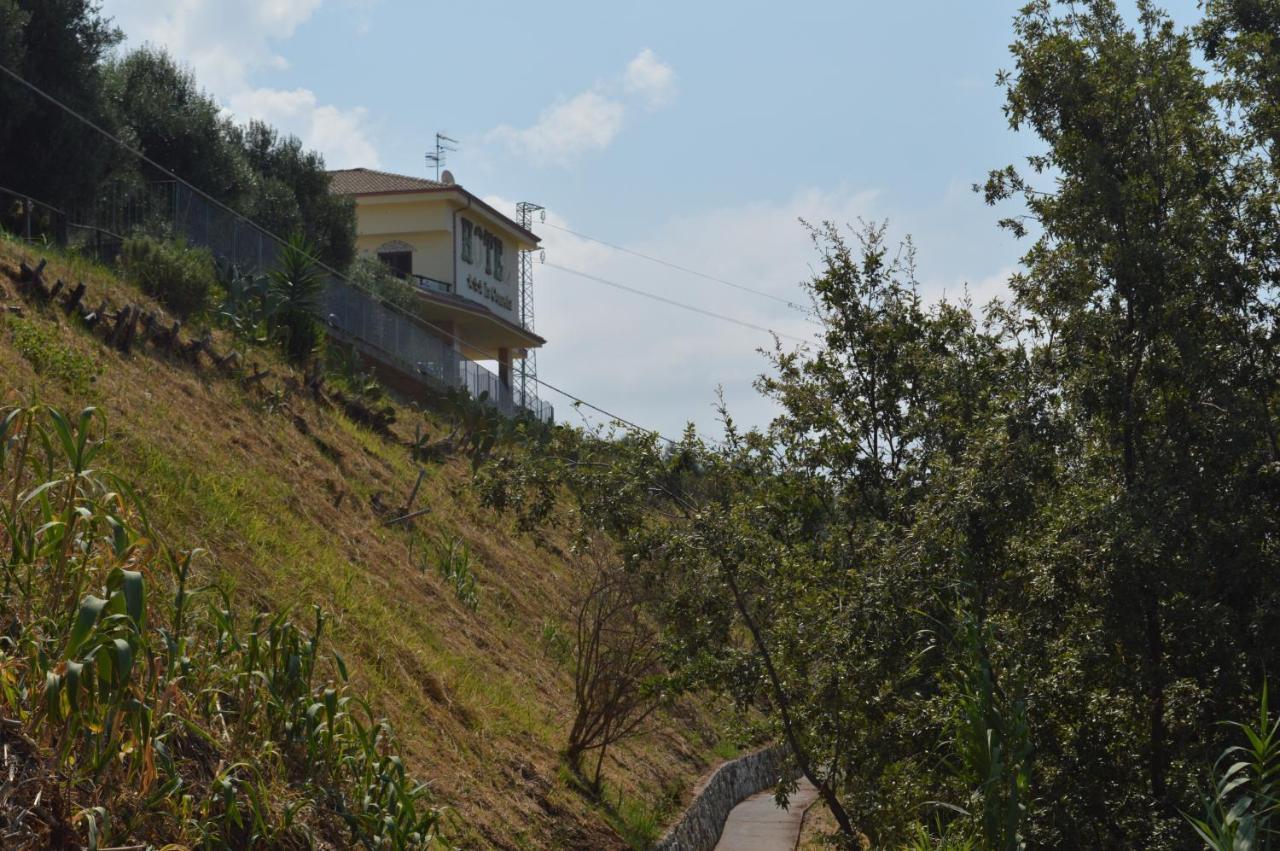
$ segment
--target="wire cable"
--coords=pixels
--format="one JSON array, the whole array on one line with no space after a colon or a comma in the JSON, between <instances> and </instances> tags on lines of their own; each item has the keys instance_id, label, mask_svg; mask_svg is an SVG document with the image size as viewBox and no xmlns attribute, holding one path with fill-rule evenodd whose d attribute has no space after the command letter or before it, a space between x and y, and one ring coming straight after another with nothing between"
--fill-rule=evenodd
<instances>
[{"instance_id":1,"label":"wire cable","mask_svg":"<svg viewBox=\"0 0 1280 851\"><path fill-rule=\"evenodd\" d=\"M248 224L283 245L288 243L278 236L192 184L88 118L30 82L4 64L0 64L0 71L44 99L91 128L112 142L170 177L186 186L214 205ZM652 429L648 429L535 377L536 383L635 430L653 435L674 446L677 442ZM413 315L414 319L445 338L456 342L478 354L484 352L453 334L419 316ZM365 291L346 276L328 266L318 257L306 255L314 262L351 286L361 291Z\"/></svg>"},{"instance_id":2,"label":"wire cable","mask_svg":"<svg viewBox=\"0 0 1280 851\"><path fill-rule=\"evenodd\" d=\"M784 304L793 309L802 312L807 312L803 306L783 297L744 285L713 275L653 256L564 227L548 222L542 222L545 226L606 247L676 270Z\"/></svg>"},{"instance_id":3,"label":"wire cable","mask_svg":"<svg viewBox=\"0 0 1280 851\"><path fill-rule=\"evenodd\" d=\"M739 326L805 344L810 341L800 337L773 330L764 326L758 325L681 302L581 271L547 261L543 265L595 282L712 318Z\"/></svg>"}]
</instances>

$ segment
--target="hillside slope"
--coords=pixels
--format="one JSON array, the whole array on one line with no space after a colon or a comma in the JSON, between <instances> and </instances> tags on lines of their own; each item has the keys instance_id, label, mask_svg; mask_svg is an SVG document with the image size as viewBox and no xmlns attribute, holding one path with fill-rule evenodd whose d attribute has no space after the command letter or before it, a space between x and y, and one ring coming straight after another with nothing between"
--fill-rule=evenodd
<instances>
[{"instance_id":1,"label":"hillside slope","mask_svg":"<svg viewBox=\"0 0 1280 851\"><path fill-rule=\"evenodd\" d=\"M458 813L460 844L466 847L533 848L616 848L643 841L678 805L692 782L714 757L718 737L711 712L687 700L655 722L647 734L619 748L606 767L606 804L591 804L567 784L557 756L572 710L572 681L544 646L549 625L564 621L578 573L561 540L537 541L517 533L508 519L478 506L469 486L470 467L459 458L428 466L413 507L431 509L411 522L384 525L413 490L419 468L403 444L418 427L442 436L446 425L437 418L398 406L391 436L380 436L306 395L269 392L142 348L126 355L107 346L57 309L22 302L12 281L20 263L49 258L46 278L86 282L89 302L149 304L146 298L106 270L73 258L0 240L0 303L23 307L0 320L0 385L7 404L34 398L68 410L97 405L107 416L109 440L99 463L135 484L157 530L174 546L205 548L197 571L225 588L245 613L257 608L304 610L315 603L331 613L332 640L345 657L355 683L393 724L412 772ZM478 582L474 611L434 568L436 545L467 551ZM261 349L249 355L282 378L289 370ZM232 342L215 334L214 341L226 350Z\"/></svg>"}]
</instances>

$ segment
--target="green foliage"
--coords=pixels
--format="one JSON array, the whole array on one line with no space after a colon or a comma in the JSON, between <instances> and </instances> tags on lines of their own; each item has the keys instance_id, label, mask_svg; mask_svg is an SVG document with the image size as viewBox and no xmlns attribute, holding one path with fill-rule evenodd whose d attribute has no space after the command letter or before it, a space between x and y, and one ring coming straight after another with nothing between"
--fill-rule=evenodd
<instances>
[{"instance_id":1,"label":"green foliage","mask_svg":"<svg viewBox=\"0 0 1280 851\"><path fill-rule=\"evenodd\" d=\"M215 98L201 89L194 75L162 50L145 46L117 56L111 53L123 36L90 0L0 0L0 53L8 67L200 189L276 234L304 233L315 246L321 259L334 268L345 269L355 255L355 215L352 200L331 194L323 157L258 121L239 127L223 114ZM0 113L7 117L0 131L0 184L78 214L109 202L131 213L146 202L156 179L168 180L101 137L97 131L12 82L0 86ZM56 235L56 221L36 220L41 233Z\"/></svg>"},{"instance_id":2,"label":"green foliage","mask_svg":"<svg viewBox=\"0 0 1280 851\"><path fill-rule=\"evenodd\" d=\"M976 816L976 828L972 832L982 837L981 847L995 851L1017 851L1025 846L1022 835L1030 781L1030 750L1025 706L1022 701L1010 699L998 688L987 649L992 639L991 630L968 615L958 618L958 634L955 639L961 646L953 681L945 692L953 707L947 726L950 737L948 762L960 781L971 791L965 814Z\"/></svg>"},{"instance_id":3,"label":"green foliage","mask_svg":"<svg viewBox=\"0 0 1280 851\"><path fill-rule=\"evenodd\" d=\"M356 224L354 202L349 198L332 194L324 160L320 153L303 148L301 141L293 136L282 136L273 128L260 121L251 121L231 135L243 154L255 179L256 194L238 209L271 232L282 235L300 233L315 250L315 255L330 268L345 270L355 258Z\"/></svg>"},{"instance_id":4,"label":"green foliage","mask_svg":"<svg viewBox=\"0 0 1280 851\"><path fill-rule=\"evenodd\" d=\"M0 592L0 706L21 749L11 752L8 770L21 776L3 800L7 842L25 848L79 840L95 847L173 842L204 849L311 846L327 819L344 825L351 846L406 849L429 848L438 838L443 816L430 802L426 788L407 777L388 729L349 688L344 662L322 650L326 618L317 608L308 631L283 614L258 613L244 629L227 594L192 585L193 552L175 552L158 541L128 486L92 464L103 447L101 416L90 407L73 420L52 408L8 408L0 421L0 526L8 542Z\"/></svg>"},{"instance_id":5,"label":"green foliage","mask_svg":"<svg viewBox=\"0 0 1280 851\"><path fill-rule=\"evenodd\" d=\"M217 319L243 339L258 343L266 343L269 338L269 322L273 306L267 276L250 273L232 264L217 264L217 278L222 297L217 313Z\"/></svg>"},{"instance_id":6,"label":"green foliage","mask_svg":"<svg viewBox=\"0 0 1280 851\"><path fill-rule=\"evenodd\" d=\"M211 295L217 283L212 255L208 250L190 246L182 239L167 240L145 235L127 238L122 245L120 260L124 274L144 291L184 318L200 314L209 306Z\"/></svg>"},{"instance_id":7,"label":"green foliage","mask_svg":"<svg viewBox=\"0 0 1280 851\"><path fill-rule=\"evenodd\" d=\"M348 270L348 278L359 287L377 296L384 301L411 313L415 311L419 304L416 287L392 272L389 267L375 256L367 254L361 254L355 257Z\"/></svg>"},{"instance_id":8,"label":"green foliage","mask_svg":"<svg viewBox=\"0 0 1280 851\"><path fill-rule=\"evenodd\" d=\"M224 115L214 98L200 89L194 75L163 51L144 46L106 64L104 93L117 108L120 127L153 160L275 234L303 233L320 259L335 268L345 268L354 257L355 219L351 200L331 194L323 158L316 152L305 150L296 137L279 135L272 127L255 120L240 128Z\"/></svg>"},{"instance_id":9,"label":"green foliage","mask_svg":"<svg viewBox=\"0 0 1280 851\"><path fill-rule=\"evenodd\" d=\"M552 619L544 618L541 629L539 641L545 655L562 667L566 667L571 663L572 641L558 622Z\"/></svg>"},{"instance_id":10,"label":"green foliage","mask_svg":"<svg viewBox=\"0 0 1280 851\"><path fill-rule=\"evenodd\" d=\"M377 403L385 400L386 392L371 368L366 366L360 355L353 347L329 344L325 349L327 371L331 379L358 398L370 403ZM419 445L422 439L420 433Z\"/></svg>"},{"instance_id":11,"label":"green foliage","mask_svg":"<svg viewBox=\"0 0 1280 851\"><path fill-rule=\"evenodd\" d=\"M1280 533L1280 350L1277 132L1280 5L1227 0L1205 4L1204 25L1183 31L1148 1L1129 17L1108 0L1074 4L1031 0L1014 17L1013 70L1000 75L1008 121L1041 143L1025 167L997 168L981 188L987 201L1015 206L1003 226L1029 243L1008 304L924 303L917 293L910 243L894 246L874 223L847 233L826 223L811 229L822 262L808 287L822 334L811 348L775 351L758 386L779 411L767 429L741 432L724 409L724 438L712 447L691 431L669 450L645 433L556 429L482 439L475 483L484 502L528 527L560 523L581 543L604 534L620 552L628 573L655 590L667 665L685 686L711 688L762 714L764 732L788 745L795 769L816 783L847 847L866 839L875 847L1185 848L1192 837L1180 813L1198 808L1200 771L1227 744L1213 720L1233 711L1280 661L1280 568L1274 543ZM1263 842L1274 800L1267 781L1272 720L1264 714L1244 754L1232 750L1200 829L1211 843Z\"/></svg>"},{"instance_id":12,"label":"green foliage","mask_svg":"<svg viewBox=\"0 0 1280 851\"><path fill-rule=\"evenodd\" d=\"M1208 851L1267 851L1280 845L1280 717L1273 715L1269 708L1268 689L1264 683L1260 700L1257 725L1230 722L1243 736L1245 745L1232 745L1222 753L1217 762L1214 784L1206 801L1202 818L1187 817Z\"/></svg>"},{"instance_id":13,"label":"green foliage","mask_svg":"<svg viewBox=\"0 0 1280 851\"><path fill-rule=\"evenodd\" d=\"M279 339L286 356L297 365L313 357L321 342L322 334L318 321L324 279L320 267L316 264L314 247L301 235L294 235L281 251L276 267L268 275L269 310L268 321L273 334Z\"/></svg>"},{"instance_id":14,"label":"green foliage","mask_svg":"<svg viewBox=\"0 0 1280 851\"><path fill-rule=\"evenodd\" d=\"M52 328L47 324L11 315L6 321L11 333L14 347L30 363L37 373L63 382L68 388L81 395L86 394L100 373L100 369L93 359L60 341Z\"/></svg>"},{"instance_id":15,"label":"green foliage","mask_svg":"<svg viewBox=\"0 0 1280 851\"><path fill-rule=\"evenodd\" d=\"M253 192L255 177L243 152L235 143L234 126L211 95L201 90L191 70L180 65L164 51L146 45L107 62L103 68L103 93L115 107L120 131L130 136L138 148L167 169L233 207L243 204Z\"/></svg>"}]
</instances>

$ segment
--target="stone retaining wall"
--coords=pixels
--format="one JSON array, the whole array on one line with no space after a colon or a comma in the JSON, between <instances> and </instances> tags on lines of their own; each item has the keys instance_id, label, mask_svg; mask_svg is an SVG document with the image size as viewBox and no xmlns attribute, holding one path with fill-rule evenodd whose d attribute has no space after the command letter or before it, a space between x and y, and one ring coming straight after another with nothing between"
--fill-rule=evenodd
<instances>
[{"instance_id":1,"label":"stone retaining wall","mask_svg":"<svg viewBox=\"0 0 1280 851\"><path fill-rule=\"evenodd\" d=\"M722 764L695 794L694 800L678 821L664 835L654 847L654 851L712 851L718 841L730 811L745 798L775 786L780 779L784 748L770 747Z\"/></svg>"}]
</instances>

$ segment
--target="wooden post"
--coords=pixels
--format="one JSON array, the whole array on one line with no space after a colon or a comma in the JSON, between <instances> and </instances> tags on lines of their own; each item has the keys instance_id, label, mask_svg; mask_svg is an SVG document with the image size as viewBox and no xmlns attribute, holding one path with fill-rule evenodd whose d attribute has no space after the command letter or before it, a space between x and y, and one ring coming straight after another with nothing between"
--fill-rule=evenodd
<instances>
[{"instance_id":1,"label":"wooden post","mask_svg":"<svg viewBox=\"0 0 1280 851\"><path fill-rule=\"evenodd\" d=\"M111 345L123 350L126 330L133 310L132 306L126 305L116 313L114 326L107 336L107 342Z\"/></svg>"},{"instance_id":2,"label":"wooden post","mask_svg":"<svg viewBox=\"0 0 1280 851\"><path fill-rule=\"evenodd\" d=\"M172 352L178 344L181 326L181 322L175 319L171 328L168 333L165 343L167 348Z\"/></svg>"},{"instance_id":3,"label":"wooden post","mask_svg":"<svg viewBox=\"0 0 1280 851\"><path fill-rule=\"evenodd\" d=\"M136 335L141 312L140 307L135 307L131 310L128 324L124 332L124 337L122 341L122 348L125 353L129 353Z\"/></svg>"},{"instance_id":4,"label":"wooden post","mask_svg":"<svg viewBox=\"0 0 1280 851\"><path fill-rule=\"evenodd\" d=\"M69 292L64 304L64 311L67 315L71 315L79 305L86 291L86 287L84 283L80 281L73 290Z\"/></svg>"},{"instance_id":5,"label":"wooden post","mask_svg":"<svg viewBox=\"0 0 1280 851\"><path fill-rule=\"evenodd\" d=\"M97 309L91 312L84 317L87 326L92 329L99 324L102 320L107 307L107 302L104 298Z\"/></svg>"}]
</instances>

